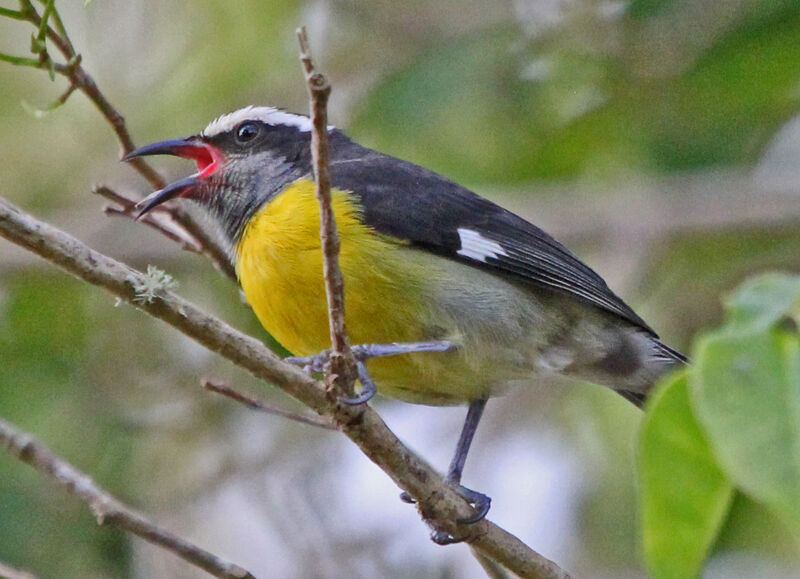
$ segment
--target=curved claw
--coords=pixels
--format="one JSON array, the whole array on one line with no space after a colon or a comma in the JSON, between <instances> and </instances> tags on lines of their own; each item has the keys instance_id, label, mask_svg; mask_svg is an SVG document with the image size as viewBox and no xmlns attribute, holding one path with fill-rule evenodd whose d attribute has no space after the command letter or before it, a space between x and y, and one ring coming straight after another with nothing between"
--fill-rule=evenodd
<instances>
[{"instance_id":1,"label":"curved claw","mask_svg":"<svg viewBox=\"0 0 800 579\"><path fill-rule=\"evenodd\" d=\"M476 523L485 518L489 511L491 506L491 498L486 495L459 485L456 488L456 492L471 504L474 509L474 513L468 517L457 519L459 524L467 525Z\"/></svg>"},{"instance_id":2,"label":"curved claw","mask_svg":"<svg viewBox=\"0 0 800 579\"><path fill-rule=\"evenodd\" d=\"M485 518L489 511L491 506L491 497L468 488L456 483L449 481L448 482L458 494L473 506L474 511L472 515L457 520L458 525L469 525L474 524ZM431 535L431 540L438 545L448 545L463 542L466 538L457 538L444 531L436 530ZM400 499L404 502L415 505L416 501L405 491L400 494Z\"/></svg>"},{"instance_id":3,"label":"curved claw","mask_svg":"<svg viewBox=\"0 0 800 579\"><path fill-rule=\"evenodd\" d=\"M363 361L357 361L358 378L362 385L362 393L353 398L341 396L337 399L343 404L355 406L369 401L377 392L377 388L374 382L371 378Z\"/></svg>"},{"instance_id":4,"label":"curved claw","mask_svg":"<svg viewBox=\"0 0 800 579\"><path fill-rule=\"evenodd\" d=\"M435 543L442 546L459 543L465 540L462 538L456 538L444 531L437 530L432 532L431 536L431 540Z\"/></svg>"},{"instance_id":5,"label":"curved claw","mask_svg":"<svg viewBox=\"0 0 800 579\"><path fill-rule=\"evenodd\" d=\"M474 510L473 514L467 517L458 519L457 523L461 525L469 525L474 524L485 518L491 506L491 498L486 495L470 489L459 484L455 484L451 483L458 494L466 500L473 506ZM437 544L442 545L448 545L463 542L466 538L457 538L444 531L434 531L431 536L431 540Z\"/></svg>"},{"instance_id":6,"label":"curved claw","mask_svg":"<svg viewBox=\"0 0 800 579\"><path fill-rule=\"evenodd\" d=\"M406 491L404 491L400 493L399 498L404 502L408 504L416 504L416 500Z\"/></svg>"},{"instance_id":7,"label":"curved claw","mask_svg":"<svg viewBox=\"0 0 800 579\"><path fill-rule=\"evenodd\" d=\"M355 397L339 396L338 401L343 404L350 406L354 406L368 402L374 395L376 393L373 391L368 391L365 389L362 393Z\"/></svg>"}]
</instances>

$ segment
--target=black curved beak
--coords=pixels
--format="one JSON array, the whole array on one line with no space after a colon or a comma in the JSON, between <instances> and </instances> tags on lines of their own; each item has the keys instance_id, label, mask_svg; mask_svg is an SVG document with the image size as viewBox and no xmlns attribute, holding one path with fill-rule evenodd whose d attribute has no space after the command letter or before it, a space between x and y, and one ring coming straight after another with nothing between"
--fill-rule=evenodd
<instances>
[{"instance_id":1,"label":"black curved beak","mask_svg":"<svg viewBox=\"0 0 800 579\"><path fill-rule=\"evenodd\" d=\"M140 210L136 217L137 220L141 218L153 208L192 190L200 184L200 179L195 175L193 175L174 182L162 189L152 193L137 203L136 208Z\"/></svg>"},{"instance_id":2,"label":"black curved beak","mask_svg":"<svg viewBox=\"0 0 800 579\"><path fill-rule=\"evenodd\" d=\"M169 155L193 159L203 159L208 157L206 145L195 137L167 140L143 146L132 151L123 157L120 161L127 162L138 157L158 155Z\"/></svg>"},{"instance_id":3,"label":"black curved beak","mask_svg":"<svg viewBox=\"0 0 800 579\"><path fill-rule=\"evenodd\" d=\"M155 143L138 148L124 156L121 161L126 162L139 157L157 155L171 155L195 160L202 169L199 173L174 182L163 188L152 193L137 203L136 207L141 209L135 219L139 219L152 209L165 202L190 192L201 184L201 178L209 175L215 170L218 155L216 150L196 137L187 137L189 138L167 140Z\"/></svg>"}]
</instances>

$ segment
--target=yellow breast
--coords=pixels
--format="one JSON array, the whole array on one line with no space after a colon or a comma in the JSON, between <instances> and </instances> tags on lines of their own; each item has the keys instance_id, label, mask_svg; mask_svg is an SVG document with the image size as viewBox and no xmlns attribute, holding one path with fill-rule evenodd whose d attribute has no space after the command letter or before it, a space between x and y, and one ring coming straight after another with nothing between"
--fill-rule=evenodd
<instances>
[{"instance_id":1,"label":"yellow breast","mask_svg":"<svg viewBox=\"0 0 800 579\"><path fill-rule=\"evenodd\" d=\"M322 275L322 256L319 237L319 214L312 181L302 180L290 186L265 205L250 221L237 248L236 270L246 298L264 327L274 338L295 355L311 355L330 347L326 297ZM341 239L340 264L344 276L346 320L350 340L352 344L404 342L441 338L441 319L431 306L429 298L436 275L431 275L430 264L435 262L399 241L378 234L359 220L360 208L345 191L334 190L333 207ZM454 355L438 353L426 353L372 360L368 367L382 393L406 399L431 403L453 402L469 397L460 395L449 401L448 386L443 380L444 374L456 370ZM440 392L424 392L433 388Z\"/></svg>"},{"instance_id":2,"label":"yellow breast","mask_svg":"<svg viewBox=\"0 0 800 579\"><path fill-rule=\"evenodd\" d=\"M266 329L285 347L296 355L309 355L330 347L326 297L322 273L322 256L319 237L318 203L314 194L314 182L303 180L286 189L258 212L248 225L238 248L237 271L245 296ZM358 219L358 208L343 191L333 191L333 207L341 239L340 264L345 280L345 304L351 341L358 343L414 340L420 336L419 315L413 308L419 289L406 283L415 278L390 255L402 247L375 234ZM386 308L398 310L398 315L385 319Z\"/></svg>"}]
</instances>

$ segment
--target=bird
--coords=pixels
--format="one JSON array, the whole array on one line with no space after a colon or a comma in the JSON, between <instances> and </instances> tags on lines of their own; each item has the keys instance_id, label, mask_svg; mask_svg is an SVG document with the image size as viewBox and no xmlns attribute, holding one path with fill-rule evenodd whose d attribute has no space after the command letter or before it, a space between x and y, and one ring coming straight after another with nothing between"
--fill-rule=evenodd
<instances>
[{"instance_id":1,"label":"bird","mask_svg":"<svg viewBox=\"0 0 800 579\"><path fill-rule=\"evenodd\" d=\"M468 405L467 416L445 479L473 506L474 516L458 521L468 525L485 517L492 499L460 484L466 456L488 399L546 376L561 375L610 387L640 408L657 379L687 360L682 354L663 343L653 329L615 294L600 276L565 247L537 226L434 171L357 144L336 127L328 126L333 209L340 236L339 260L344 280L345 314L350 342L357 345L386 345L388 356L363 357L359 375L366 390L373 384L382 395L422 405ZM196 135L144 145L125 156L124 161L148 155L170 155L195 160L198 171L146 196L140 203L140 216L172 199L188 199L202 208L236 272L242 292L264 329L298 359L315 355L331 347L311 149L312 124L309 117L268 106L251 106L218 117ZM440 532L433 539L442 544L458 540Z\"/></svg>"}]
</instances>

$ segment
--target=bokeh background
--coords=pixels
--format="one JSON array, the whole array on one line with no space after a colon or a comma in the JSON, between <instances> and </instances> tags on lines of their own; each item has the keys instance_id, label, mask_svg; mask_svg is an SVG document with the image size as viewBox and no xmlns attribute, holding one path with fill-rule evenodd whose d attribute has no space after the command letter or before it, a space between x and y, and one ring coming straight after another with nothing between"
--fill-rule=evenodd
<instances>
[{"instance_id":1,"label":"bokeh background","mask_svg":"<svg viewBox=\"0 0 800 579\"><path fill-rule=\"evenodd\" d=\"M719 321L723 295L751 273L800 267L800 2L787 0L483 0L175 1L97 0L89 4L64 0L56 3L88 70L112 102L122 111L138 144L196 133L217 115L250 104L272 104L302 113L308 108L293 30L306 23L318 65L332 79L331 121L360 142L433 168L518 212L553 234L586 260L674 346L688 349L692 336ZM340 435L251 412L200 388L201 376L221 380L293 409L298 405L163 325L0 239L0 414L35 434L120 497L169 527L264 577L481 577L482 572L464 545L442 548L431 544L415 510L398 500L398 488ZM617 395L595 386L562 382L532 386L491 402L467 465L464 483L495 498L490 518L581 577L641 577L633 465L639 412ZM46 116L31 114L61 93L65 81L0 62L0 195L72 233L99 250L142 269L152 263L180 280L180 293L253 335L268 339L234 286L202 258L185 252L141 225L102 215L103 201L89 193L93 184L106 183L132 194L149 193L146 184L118 161L119 148L110 129L80 93ZM23 465L0 453L0 560L49 577L199 577L205 575L137 539L97 526L86 508ZM708 577L793 577L800 568L799 551L772 517L756 505L738 498L732 514L750 523L724 532L708 567ZM374 404L399 436L440 468L446 468L465 410L429 408L380 399ZM0 52L25 55L32 27L0 17ZM157 165L173 178L187 173L187 163L164 158Z\"/></svg>"}]
</instances>

